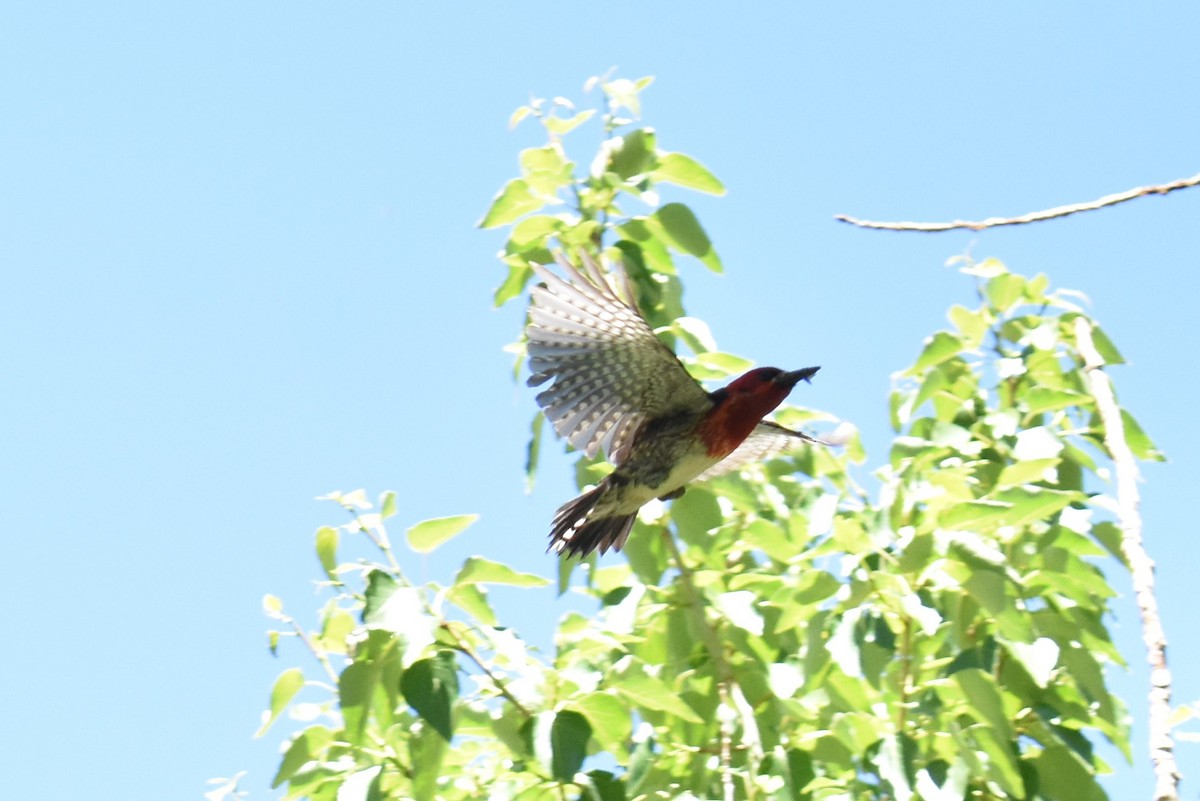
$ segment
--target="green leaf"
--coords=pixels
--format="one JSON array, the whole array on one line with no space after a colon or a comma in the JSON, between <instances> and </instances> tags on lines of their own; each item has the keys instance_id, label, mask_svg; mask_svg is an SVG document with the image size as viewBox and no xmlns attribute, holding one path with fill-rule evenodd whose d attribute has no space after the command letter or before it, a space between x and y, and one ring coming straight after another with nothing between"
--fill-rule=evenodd
<instances>
[{"instance_id":1,"label":"green leaf","mask_svg":"<svg viewBox=\"0 0 1200 801\"><path fill-rule=\"evenodd\" d=\"M983 724L970 727L967 731L971 738L976 742L987 757L981 766L984 770L983 774L995 781L1010 798L1027 798L1023 779L1013 751L1013 746L1009 737L1000 733Z\"/></svg>"},{"instance_id":2,"label":"green leaf","mask_svg":"<svg viewBox=\"0 0 1200 801\"><path fill-rule=\"evenodd\" d=\"M954 305L949 310L948 317L958 330L964 341L972 347L978 347L988 330L988 322L984 311L970 310L960 305Z\"/></svg>"},{"instance_id":3,"label":"green leaf","mask_svg":"<svg viewBox=\"0 0 1200 801\"><path fill-rule=\"evenodd\" d=\"M371 624L379 619L386 604L399 587L395 579L387 573L381 570L374 570L368 574L363 615L364 623Z\"/></svg>"},{"instance_id":4,"label":"green leaf","mask_svg":"<svg viewBox=\"0 0 1200 801\"><path fill-rule=\"evenodd\" d=\"M588 109L580 112L567 119L550 116L543 119L543 124L547 131L557 136L564 135L585 122L595 114L595 109Z\"/></svg>"},{"instance_id":5,"label":"green leaf","mask_svg":"<svg viewBox=\"0 0 1200 801\"><path fill-rule=\"evenodd\" d=\"M442 736L431 728L425 728L409 739L409 763L412 768L412 793L416 801L433 801L437 797L438 781L443 772L442 767L449 745Z\"/></svg>"},{"instance_id":6,"label":"green leaf","mask_svg":"<svg viewBox=\"0 0 1200 801\"><path fill-rule=\"evenodd\" d=\"M959 337L947 331L939 331L924 341L924 349L914 365L906 371L907 375L915 376L932 367L944 362L960 353L964 348L964 343Z\"/></svg>"},{"instance_id":7,"label":"green leaf","mask_svg":"<svg viewBox=\"0 0 1200 801\"><path fill-rule=\"evenodd\" d=\"M531 246L544 247L547 238L563 230L565 225L560 218L550 215L533 215L522 220L515 225L510 233L508 243L520 253L529 250Z\"/></svg>"},{"instance_id":8,"label":"green leaf","mask_svg":"<svg viewBox=\"0 0 1200 801\"><path fill-rule=\"evenodd\" d=\"M550 730L551 757L551 775L562 782L572 782L587 754L587 746L592 730L588 720L580 713L564 709L556 714Z\"/></svg>"},{"instance_id":9,"label":"green leaf","mask_svg":"<svg viewBox=\"0 0 1200 801\"><path fill-rule=\"evenodd\" d=\"M1007 489L996 494L993 498L961 503L945 509L939 517L939 524L945 528L984 531L1003 526L1023 526L1036 521L1047 520L1052 515L1073 502L1083 500L1082 493L1025 487Z\"/></svg>"},{"instance_id":10,"label":"green leaf","mask_svg":"<svg viewBox=\"0 0 1200 801\"><path fill-rule=\"evenodd\" d=\"M534 110L531 106L523 105L516 109L510 117L509 124L509 128L511 129L515 128L518 124L530 114L534 112Z\"/></svg>"},{"instance_id":11,"label":"green leaf","mask_svg":"<svg viewBox=\"0 0 1200 801\"><path fill-rule=\"evenodd\" d=\"M692 486L684 495L673 502L670 515L674 521L682 539L691 544L708 544L713 540L708 532L724 523L720 507L715 496L711 492Z\"/></svg>"},{"instance_id":12,"label":"green leaf","mask_svg":"<svg viewBox=\"0 0 1200 801\"><path fill-rule=\"evenodd\" d=\"M406 535L409 546L415 551L421 553L429 553L442 544L460 533L477 520L479 516L474 514L429 519L418 523L407 530Z\"/></svg>"},{"instance_id":13,"label":"green leaf","mask_svg":"<svg viewBox=\"0 0 1200 801\"><path fill-rule=\"evenodd\" d=\"M447 591L447 598L484 625L493 626L498 625L498 621L488 600L486 587L475 584L456 584Z\"/></svg>"},{"instance_id":14,"label":"green leaf","mask_svg":"<svg viewBox=\"0 0 1200 801\"><path fill-rule=\"evenodd\" d=\"M722 272L723 268L708 236L690 208L680 203L670 203L657 210L653 217L661 226L670 244L678 250L699 258L712 272Z\"/></svg>"},{"instance_id":15,"label":"green leaf","mask_svg":"<svg viewBox=\"0 0 1200 801\"><path fill-rule=\"evenodd\" d=\"M591 725L593 734L602 748L615 755L623 753L632 734L632 721L629 711L615 696L607 692L592 692L571 702L572 706L585 716Z\"/></svg>"},{"instance_id":16,"label":"green leaf","mask_svg":"<svg viewBox=\"0 0 1200 801\"><path fill-rule=\"evenodd\" d=\"M274 684L270 698L269 715L254 736L259 738L265 733L304 685L304 679L303 672L297 668L292 668L285 671L279 676Z\"/></svg>"},{"instance_id":17,"label":"green leaf","mask_svg":"<svg viewBox=\"0 0 1200 801\"><path fill-rule=\"evenodd\" d=\"M453 734L452 716L453 706L459 691L457 667L453 654L442 652L437 657L422 659L414 663L403 673L400 683L400 689L407 703L449 743Z\"/></svg>"},{"instance_id":18,"label":"green leaf","mask_svg":"<svg viewBox=\"0 0 1200 801\"><path fill-rule=\"evenodd\" d=\"M1024 277L1010 273L1005 273L989 280L985 286L985 291L990 304L998 312L1005 312L1022 297L1026 281Z\"/></svg>"},{"instance_id":19,"label":"green leaf","mask_svg":"<svg viewBox=\"0 0 1200 801\"><path fill-rule=\"evenodd\" d=\"M1093 342L1098 352L1104 360L1106 365L1124 364L1125 360L1115 345L1099 326L1093 324L1091 330Z\"/></svg>"},{"instance_id":20,"label":"green leaf","mask_svg":"<svg viewBox=\"0 0 1200 801\"><path fill-rule=\"evenodd\" d=\"M539 410L534 416L531 422L530 435L526 450L525 475L526 493L532 492L535 484L537 467L539 462L541 446L543 436L545 419L543 412Z\"/></svg>"},{"instance_id":21,"label":"green leaf","mask_svg":"<svg viewBox=\"0 0 1200 801\"><path fill-rule=\"evenodd\" d=\"M691 317L680 317L673 321L671 325L672 333L684 341L689 349L694 353L698 355L717 350L717 346L709 328L704 321Z\"/></svg>"},{"instance_id":22,"label":"green leaf","mask_svg":"<svg viewBox=\"0 0 1200 801\"><path fill-rule=\"evenodd\" d=\"M383 493L380 498L380 514L381 518L386 519L395 515L397 510L397 495L395 491L388 490Z\"/></svg>"},{"instance_id":23,"label":"green leaf","mask_svg":"<svg viewBox=\"0 0 1200 801\"><path fill-rule=\"evenodd\" d=\"M694 159L681 153L659 153L657 168L651 174L652 180L671 183L687 188L719 196L725 194L726 190L722 183L706 168Z\"/></svg>"},{"instance_id":24,"label":"green leaf","mask_svg":"<svg viewBox=\"0 0 1200 801\"><path fill-rule=\"evenodd\" d=\"M346 667L340 675L338 684L339 704L343 718L345 735L353 745L359 745L369 716L369 705L377 683L378 673L369 662L354 662Z\"/></svg>"},{"instance_id":25,"label":"green leaf","mask_svg":"<svg viewBox=\"0 0 1200 801\"><path fill-rule=\"evenodd\" d=\"M1020 394L1020 399L1024 405L1025 411L1033 414L1065 408L1082 407L1090 407L1095 401L1088 395L1067 390L1055 389L1044 387L1034 387Z\"/></svg>"},{"instance_id":26,"label":"green leaf","mask_svg":"<svg viewBox=\"0 0 1200 801\"><path fill-rule=\"evenodd\" d=\"M363 612L363 621L369 629L398 635L403 643L402 664L408 665L421 658L425 649L435 641L436 619L429 613L422 589L399 585L393 577L381 570L375 570L369 573Z\"/></svg>"},{"instance_id":27,"label":"green leaf","mask_svg":"<svg viewBox=\"0 0 1200 801\"><path fill-rule=\"evenodd\" d=\"M661 681L646 674L632 674L623 677L614 689L621 695L642 708L668 713L692 723L701 723L702 719L677 694Z\"/></svg>"},{"instance_id":28,"label":"green leaf","mask_svg":"<svg viewBox=\"0 0 1200 801\"><path fill-rule=\"evenodd\" d=\"M332 580L338 580L335 574L337 563L336 551L339 543L339 534L336 528L326 526L318 529L316 536L316 549L319 561L326 576Z\"/></svg>"},{"instance_id":29,"label":"green leaf","mask_svg":"<svg viewBox=\"0 0 1200 801\"><path fill-rule=\"evenodd\" d=\"M468 558L454 580L454 585L470 583L491 583L525 587L540 587L550 583L549 579L534 574L518 572L507 565L476 556Z\"/></svg>"},{"instance_id":30,"label":"green leaf","mask_svg":"<svg viewBox=\"0 0 1200 801\"><path fill-rule=\"evenodd\" d=\"M977 720L988 725L1002 740L1009 740L1013 735L1008 717L1005 713L1001 696L995 681L991 675L977 668L969 668L952 673L951 678L958 686L961 691L963 700L967 703L970 714Z\"/></svg>"},{"instance_id":31,"label":"green leaf","mask_svg":"<svg viewBox=\"0 0 1200 801\"><path fill-rule=\"evenodd\" d=\"M739 375L750 369L754 365L753 361L727 353L713 351L697 354L696 361L706 367L717 370L725 376Z\"/></svg>"},{"instance_id":32,"label":"green leaf","mask_svg":"<svg viewBox=\"0 0 1200 801\"><path fill-rule=\"evenodd\" d=\"M541 172L552 173L558 173L568 166L559 148L551 145L534 148L528 148L520 152L518 160L523 171L528 174Z\"/></svg>"},{"instance_id":33,"label":"green leaf","mask_svg":"<svg viewBox=\"0 0 1200 801\"><path fill-rule=\"evenodd\" d=\"M592 770L587 773L589 788L593 797L598 801L628 801L623 780L616 777L608 771L600 770Z\"/></svg>"},{"instance_id":34,"label":"green leaf","mask_svg":"<svg viewBox=\"0 0 1200 801\"><path fill-rule=\"evenodd\" d=\"M1056 458L1047 458L1045 459L1032 459L1014 462L1004 467L1000 475L996 480L996 488L1002 488L1015 487L1044 480L1047 471L1053 469L1059 464L1060 460Z\"/></svg>"},{"instance_id":35,"label":"green leaf","mask_svg":"<svg viewBox=\"0 0 1200 801\"><path fill-rule=\"evenodd\" d=\"M275 789L294 776L300 768L320 758L333 739L333 732L323 726L315 725L306 729L290 743L286 751L277 772L272 780L271 788Z\"/></svg>"},{"instance_id":36,"label":"green leaf","mask_svg":"<svg viewBox=\"0 0 1200 801\"><path fill-rule=\"evenodd\" d=\"M1166 457L1159 450L1130 413L1122 408L1121 413L1126 441L1134 455L1139 459L1153 461L1165 461Z\"/></svg>"},{"instance_id":37,"label":"green leaf","mask_svg":"<svg viewBox=\"0 0 1200 801\"><path fill-rule=\"evenodd\" d=\"M1053 746L1045 749L1033 759L1037 772L1039 794L1054 801L1105 801L1108 797L1104 791L1098 784L1091 767L1083 763L1071 749L1059 746Z\"/></svg>"},{"instance_id":38,"label":"green leaf","mask_svg":"<svg viewBox=\"0 0 1200 801\"><path fill-rule=\"evenodd\" d=\"M545 204L544 200L534 196L527 181L523 179L511 179L494 198L490 207L481 220L477 223L477 227L485 229L495 228L512 222L527 214L541 209Z\"/></svg>"},{"instance_id":39,"label":"green leaf","mask_svg":"<svg viewBox=\"0 0 1200 801\"><path fill-rule=\"evenodd\" d=\"M630 757L627 778L627 793L636 796L642 783L646 779L654 765L655 759L654 741L652 735L637 739Z\"/></svg>"},{"instance_id":40,"label":"green leaf","mask_svg":"<svg viewBox=\"0 0 1200 801\"><path fill-rule=\"evenodd\" d=\"M651 129L639 129L614 139L614 143L618 142L611 155L609 168L623 179L629 179L643 174L655 165L655 135Z\"/></svg>"},{"instance_id":41,"label":"green leaf","mask_svg":"<svg viewBox=\"0 0 1200 801\"><path fill-rule=\"evenodd\" d=\"M520 295L532 274L532 270L522 258L518 264L508 264L508 273L504 281L495 291L493 295L493 305L498 308L511 299Z\"/></svg>"}]
</instances>

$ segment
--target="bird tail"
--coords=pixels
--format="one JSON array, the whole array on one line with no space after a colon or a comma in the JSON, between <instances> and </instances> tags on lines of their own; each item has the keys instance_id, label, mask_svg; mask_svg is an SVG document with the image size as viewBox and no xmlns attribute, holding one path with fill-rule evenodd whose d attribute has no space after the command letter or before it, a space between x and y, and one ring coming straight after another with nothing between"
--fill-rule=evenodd
<instances>
[{"instance_id":1,"label":"bird tail","mask_svg":"<svg viewBox=\"0 0 1200 801\"><path fill-rule=\"evenodd\" d=\"M625 543L636 518L636 513L627 515L615 515L589 519L590 515L606 488L606 483L602 482L599 486L566 503L556 511L552 524L548 550L560 555L585 557L598 548L602 555L610 548L619 551Z\"/></svg>"}]
</instances>

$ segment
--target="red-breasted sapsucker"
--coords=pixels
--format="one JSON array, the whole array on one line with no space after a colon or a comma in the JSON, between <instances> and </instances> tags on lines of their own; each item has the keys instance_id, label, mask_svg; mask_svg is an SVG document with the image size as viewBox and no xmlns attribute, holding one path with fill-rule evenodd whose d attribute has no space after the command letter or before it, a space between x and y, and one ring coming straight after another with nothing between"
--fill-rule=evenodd
<instances>
[{"instance_id":1,"label":"red-breasted sapsucker","mask_svg":"<svg viewBox=\"0 0 1200 801\"><path fill-rule=\"evenodd\" d=\"M638 310L627 276L619 270L608 279L594 261L584 254L582 272L557 254L563 277L538 264L532 269L544 283L533 288L527 336L531 387L554 381L536 400L560 436L591 458L602 448L615 469L596 486L559 508L552 522L549 550L570 556L584 556L598 548L602 552L623 547L641 506L656 498L667 500L681 496L689 482L719 475L755 460L768 458L801 441L820 442L806 435L761 419L782 402L798 381L811 379L818 366L787 372L771 367L753 369L723 388L710 393L691 377L672 351L659 340Z\"/></svg>"}]
</instances>

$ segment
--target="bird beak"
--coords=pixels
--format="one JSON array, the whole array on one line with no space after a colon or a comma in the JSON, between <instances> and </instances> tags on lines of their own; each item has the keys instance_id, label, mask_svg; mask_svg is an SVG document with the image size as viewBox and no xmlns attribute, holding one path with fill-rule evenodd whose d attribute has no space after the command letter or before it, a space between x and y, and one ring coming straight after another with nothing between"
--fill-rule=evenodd
<instances>
[{"instance_id":1,"label":"bird beak","mask_svg":"<svg viewBox=\"0 0 1200 801\"><path fill-rule=\"evenodd\" d=\"M789 390L802 380L809 381L814 374L816 374L820 367L809 367L793 371L780 373L773 381L788 388Z\"/></svg>"}]
</instances>

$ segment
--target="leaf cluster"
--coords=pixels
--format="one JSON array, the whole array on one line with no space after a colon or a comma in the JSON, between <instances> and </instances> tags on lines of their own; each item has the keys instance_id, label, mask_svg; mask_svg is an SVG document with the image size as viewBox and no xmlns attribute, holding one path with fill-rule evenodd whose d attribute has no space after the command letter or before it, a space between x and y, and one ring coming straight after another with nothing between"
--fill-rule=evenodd
<instances>
[{"instance_id":1,"label":"leaf cluster","mask_svg":"<svg viewBox=\"0 0 1200 801\"><path fill-rule=\"evenodd\" d=\"M292 737L275 780L289 798L566 799L736 798L805 801L830 798L1091 800L1105 798L1096 776L1110 769L1095 752L1101 738L1129 757L1127 713L1105 684L1105 669L1123 663L1106 626L1113 590L1102 569L1123 566L1107 488L1109 455L1075 338L1077 320L1084 317L1107 364L1120 364L1121 355L1069 292L1052 291L1047 278L1018 276L996 260L960 262L975 296L948 311L949 325L924 341L912 366L896 375L888 406L895 435L887 458L863 488L861 444L852 435L843 448L819 447L693 488L670 505L645 506L620 564L560 562L557 589L591 598L596 612L561 617L551 653L540 653L499 621L487 594L497 584L539 594L550 581L476 555L446 584L409 582L401 563L440 544L473 522L469 516L419 523L407 531L407 552L393 551L383 522L395 512L394 495L384 494L377 513L361 493L329 496L353 514L351 523L317 531L317 550L332 597L308 632L269 598L268 613L284 624L271 639L299 638L313 654L325 680L289 668L275 684L267 725L289 707L316 720ZM562 138L595 116L563 100L531 102L513 117L539 120L549 142L520 153L521 174L499 191L480 225L510 226L497 304L519 297L530 277L529 261L549 262L552 248L583 249L622 259L639 294L639 304L668 343L687 345L686 365L702 380L740 372L749 362L718 350L705 325L684 315L676 256L689 255L718 270L721 263L694 214L680 203L658 204L660 183L719 193L721 184L692 157L660 150L652 129L633 127L647 81L601 80L603 139L585 174L567 157ZM337 547L347 533L367 537L379 558L340 563ZM1140 459L1162 458L1132 417L1123 412L1127 442ZM799 426L824 415L794 407L781 411L782 422ZM579 485L594 483L607 467L580 458ZM542 425L535 418L528 470L535 469Z\"/></svg>"}]
</instances>

